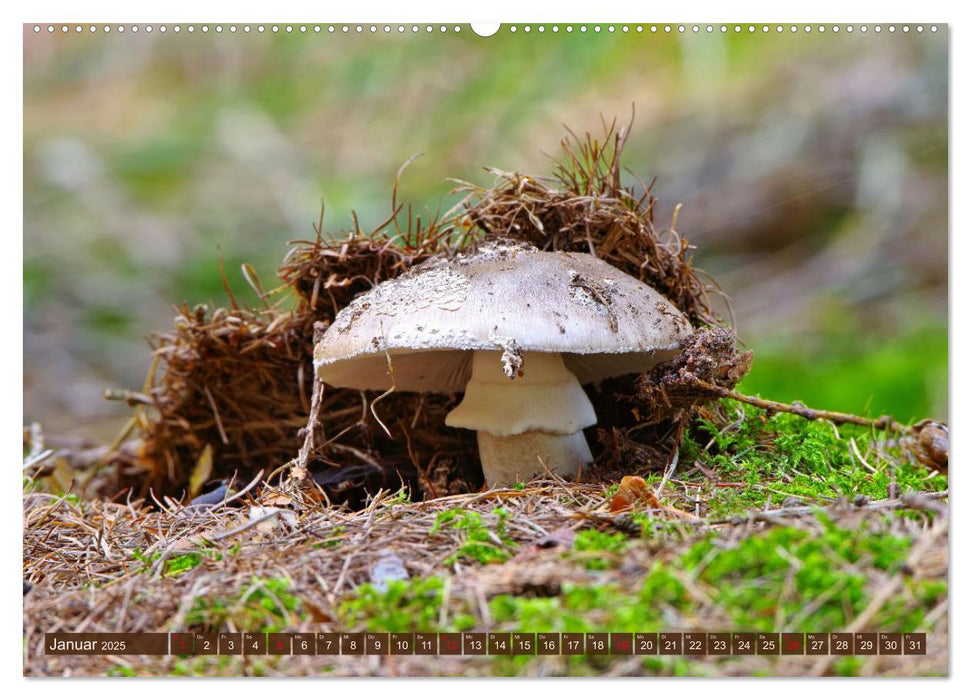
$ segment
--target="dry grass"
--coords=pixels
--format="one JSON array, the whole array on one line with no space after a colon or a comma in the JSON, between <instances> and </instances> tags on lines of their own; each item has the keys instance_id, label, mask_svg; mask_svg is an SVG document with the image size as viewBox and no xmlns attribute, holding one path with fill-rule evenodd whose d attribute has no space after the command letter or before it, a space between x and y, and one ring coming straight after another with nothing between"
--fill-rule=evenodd
<instances>
[{"instance_id":1,"label":"dry grass","mask_svg":"<svg viewBox=\"0 0 971 700\"><path fill-rule=\"evenodd\" d=\"M612 584L633 592L654 562L668 562L699 540L714 534L725 549L776 525L792 525L814 533L822 526L809 509L787 508L718 524L662 510L653 514L675 529L664 538L633 539L621 563L599 572L586 569L580 556L564 556L564 547L537 549L529 545L562 528L578 529L595 526L609 533L630 530L629 515L610 513L602 487L538 480L519 490L498 490L413 503L382 493L356 513L304 500L300 494L284 494L265 484L260 499L209 510L152 507L145 503L78 502L41 493L24 495L24 576L35 587L24 597L24 675L100 675L123 668L140 675L198 674L203 675L485 675L495 672L491 659L428 657L231 658L61 657L42 654L44 632L233 631L273 628L293 632L347 631L338 613L342 602L357 595L383 549L399 555L412 579L443 578L449 591L438 613L438 624L447 629L458 614L472 612L478 631L511 629L491 621L487 602L498 595L557 597L565 584ZM864 509L836 503L828 512L843 527L863 527L913 538L908 577L947 580L947 506L930 497L869 503ZM450 562L464 541L461 530L434 527L438 515L459 508L493 524L497 505L506 511L505 539L513 557L504 563L483 565L465 558ZM928 657L875 657L865 662L864 675L947 673L946 609L927 611ZM801 675L830 672L829 658L722 659L711 657L692 661L693 673ZM682 570L672 572L690 585L692 613L675 608L663 611L670 631L733 629L732 621L702 586L694 585ZM896 593L901 581L861 559L855 573L866 577L872 597ZM569 673L565 658L536 658L514 672L534 675ZM612 657L596 668L601 675L645 674L640 659ZM268 520L250 506L286 505L286 520ZM266 581L287 578L290 602L282 604ZM882 517L901 509L924 515L918 518ZM182 569L177 565L190 555L200 557L194 566ZM869 629L865 612L856 622L856 629Z\"/></svg>"}]
</instances>

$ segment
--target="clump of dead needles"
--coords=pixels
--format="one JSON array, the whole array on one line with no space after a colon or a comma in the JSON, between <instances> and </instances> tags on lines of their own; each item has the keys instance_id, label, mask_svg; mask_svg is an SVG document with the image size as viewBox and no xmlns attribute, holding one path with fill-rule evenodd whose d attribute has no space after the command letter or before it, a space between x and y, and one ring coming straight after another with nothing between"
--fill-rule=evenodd
<instances>
[{"instance_id":1,"label":"clump of dead needles","mask_svg":"<svg viewBox=\"0 0 971 700\"><path fill-rule=\"evenodd\" d=\"M476 228L487 237L503 237L526 241L541 249L590 253L657 289L683 311L695 325L711 325L719 322L710 305L709 294L715 290L692 265L691 246L675 229L676 221L665 231L655 229L654 214L655 199L651 193L651 186L639 180L639 188L621 185L621 157L630 126L619 129L614 123L604 124L602 137L579 137L571 131L561 142L561 157L555 162L553 179L487 169L497 177L498 183L490 189L460 182L458 191L467 191L465 225Z\"/></svg>"},{"instance_id":2,"label":"clump of dead needles","mask_svg":"<svg viewBox=\"0 0 971 700\"><path fill-rule=\"evenodd\" d=\"M233 306L229 309L181 308L173 331L155 335L155 351L162 362L160 376L148 392L155 416L146 423L140 453L147 467L139 485L163 493L184 490L191 472L206 468L211 479L251 475L262 468L266 474L295 458L303 442L314 391L312 356L315 324L327 324L354 296L434 256L449 254L453 246L450 226L433 220L429 225L410 217L404 231L394 217L369 234L356 229L340 237L327 236L318 223L315 240L294 242L278 273L284 285L266 294L251 271L244 270L266 305L256 310L240 306L227 288ZM444 443L430 434L419 444L389 439L367 418L370 393L328 388L321 400L314 458L331 467L355 466L386 472L388 480L412 482L419 467L430 467L435 455L422 448ZM425 430L442 432L433 420L452 408L449 397L390 396L382 405L391 422L404 421L410 434L422 435ZM456 430L455 449L462 453L463 436ZM211 464L199 463L203 454L211 455Z\"/></svg>"},{"instance_id":3,"label":"clump of dead needles","mask_svg":"<svg viewBox=\"0 0 971 700\"><path fill-rule=\"evenodd\" d=\"M371 393L314 385L312 355L315 338L355 296L425 261L469 249L484 240L499 237L528 242L541 249L589 252L665 293L698 327L720 323L708 300L713 289L692 266L691 247L672 227L660 233L655 230L650 186L640 183L640 189L621 186L620 161L628 129L605 123L602 137L567 135L551 179L487 169L498 177L491 189L459 182L467 197L452 210L424 222L396 201L398 177L393 185L390 217L369 233L361 230L355 218L352 232L328 234L318 222L313 240L294 242L277 274L283 285L266 293L252 269L244 265L244 274L264 304L259 309L239 305L227 285L230 308L179 307L174 330L156 335L153 344L162 369L146 390L147 404L141 405L140 469L119 470L114 489L134 487L137 493L195 494L205 481L233 477L245 479L262 469L267 475L299 459L301 469L370 475L358 481L369 486L417 485L427 497L476 488L481 480L473 433L444 426L444 417L457 402L454 396L389 395L381 400L380 412L392 435L388 436L370 416ZM602 424L613 430L589 436L608 464L633 454L669 455L680 432L661 414L647 421L639 413L634 376L609 381L589 390ZM628 473L663 466L660 458L653 463L625 464ZM654 446L648 453L638 448L640 443Z\"/></svg>"}]
</instances>

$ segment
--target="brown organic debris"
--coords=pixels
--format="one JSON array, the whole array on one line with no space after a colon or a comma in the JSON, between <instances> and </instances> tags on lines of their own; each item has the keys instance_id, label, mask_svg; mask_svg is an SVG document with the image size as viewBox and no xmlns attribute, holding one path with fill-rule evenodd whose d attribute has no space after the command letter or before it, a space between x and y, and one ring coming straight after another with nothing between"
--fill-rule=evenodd
<instances>
[{"instance_id":1,"label":"brown organic debris","mask_svg":"<svg viewBox=\"0 0 971 700\"><path fill-rule=\"evenodd\" d=\"M906 446L919 462L944 474L948 474L949 448L949 428L947 424L931 420L923 420L912 426L910 434L906 439Z\"/></svg>"},{"instance_id":2,"label":"brown organic debris","mask_svg":"<svg viewBox=\"0 0 971 700\"><path fill-rule=\"evenodd\" d=\"M501 237L528 243L544 250L589 252L657 289L700 327L718 322L708 300L713 289L691 265L690 246L673 228L659 233L653 225L654 200L647 184L639 191L620 185L620 159L628 129L605 123L603 138L568 134L551 180L490 169L499 179L491 190L464 183L458 189L468 195L455 209L424 222L396 201L398 177L392 189L390 217L370 232L362 231L355 220L352 232L332 235L323 231L323 211L313 240L294 242L278 272L282 285L266 292L249 265L242 272L261 301L254 309L240 304L226 283L229 308L179 307L174 329L153 337L158 371L152 370L143 392L114 393L134 406L133 438L109 453L104 462L115 467L112 480L100 492L183 497L194 473L193 493L213 482L236 477L243 482L260 470L272 477L289 471L299 484L315 483L325 491L315 497L359 502L375 489L408 487L429 497L477 489L482 478L473 434L444 426L444 417L457 403L456 397L334 389L314 380L312 353L315 340L355 297L423 262L473 249L480 242ZM587 436L603 464L627 474L633 467L621 465L619 456L642 452L637 469L664 468L676 446L677 433L662 418L682 418L676 406L658 404L652 417L659 426L644 427L633 374L587 388L603 429ZM333 470L352 478L307 478ZM120 459L137 451L137 459Z\"/></svg>"},{"instance_id":3,"label":"brown organic debris","mask_svg":"<svg viewBox=\"0 0 971 700\"><path fill-rule=\"evenodd\" d=\"M641 401L645 421L649 423L657 422L685 412L699 405L722 397L742 379L750 368L753 356L752 351L738 352L735 333L725 328L706 328L697 330L683 343L680 355L668 362L660 364L637 379L637 397Z\"/></svg>"},{"instance_id":4,"label":"brown organic debris","mask_svg":"<svg viewBox=\"0 0 971 700\"><path fill-rule=\"evenodd\" d=\"M662 507L654 493L641 476L623 476L617 491L610 500L609 508L611 513L625 511L639 506L658 510Z\"/></svg>"},{"instance_id":5,"label":"brown organic debris","mask_svg":"<svg viewBox=\"0 0 971 700\"><path fill-rule=\"evenodd\" d=\"M852 414L812 408L798 402L790 404L741 394L733 388L749 370L753 354L750 350L741 354L736 351L734 334L725 329L701 329L684 343L682 353L674 359L658 366L638 379L638 397L645 403L650 414L649 422L669 417L672 410L683 411L720 398L725 398L751 405L771 413L782 412L794 414L809 420L823 420L838 424L850 424L899 433L910 431L918 459L932 466L943 464L946 471L948 442L946 425L930 421L923 421L912 427L901 425L888 415L873 418Z\"/></svg>"},{"instance_id":6,"label":"brown organic debris","mask_svg":"<svg viewBox=\"0 0 971 700\"><path fill-rule=\"evenodd\" d=\"M946 581L948 557L948 494L923 494L856 507L841 501L826 509L827 519L817 518L815 507L778 509L731 521L670 519L683 535L661 541L648 535L626 514L606 513L602 486L536 480L502 499L510 557L506 563L484 565L465 558L459 570L443 563L459 552L465 539L462 531L443 527L430 534L440 515L458 508L476 512L491 531L497 526L496 501L479 494L464 494L418 503L403 503L387 496L376 498L362 511L299 504L275 513L262 495L245 507L163 511L140 499L128 503L80 502L44 493L26 493L23 498L23 667L27 676L94 676L115 673L122 662L140 676L176 675L184 661L177 656L153 657L100 655L65 657L43 653L46 632L189 632L256 631L271 626L286 632L367 631L367 618L350 621L341 614L341 604L372 578L375 565L391 550L411 579L450 578L449 592L441 607L446 629L461 615L475 614L479 631L514 632L516 621L499 622L490 618L490 601L500 595L557 596L568 586L613 586L633 592L643 585L645 572L658 563L681 575L671 563L702 539L714 537L729 546L776 522L814 534L836 522L842 527L866 527L914 540L908 576ZM584 567L589 552L573 552L574 531L590 527L621 529L627 523L633 536L620 564L604 571ZM695 629L699 624L731 628L726 611L699 588L691 587L692 605L664 607L672 628ZM401 675L488 674L493 668L485 657L467 657L449 667L451 657L399 656ZM310 656L288 655L266 658L266 671L282 675L321 675L321 663ZM926 618L928 657L878 657L891 660L920 659L946 671L945 640L935 639L948 615ZM246 675L254 670L245 655L225 658L198 657L200 675ZM334 656L328 675L374 675L373 657ZM254 594L270 579L284 578L294 607L261 603ZM888 580L887 571L865 557L856 564L868 592L880 589ZM819 657L776 657L781 664L803 663L786 673L805 672ZM198 557L191 568L176 566L187 555ZM276 518L281 522L268 536L260 530ZM920 517L886 517L903 508ZM598 612L591 611L589 620L596 624ZM915 598L914 609L925 604Z\"/></svg>"},{"instance_id":7,"label":"brown organic debris","mask_svg":"<svg viewBox=\"0 0 971 700\"><path fill-rule=\"evenodd\" d=\"M388 439L369 419L367 409L375 397L371 393L328 388L314 381L312 358L314 339L353 297L433 256L448 254L450 227L411 220L403 231L393 219L368 235L356 230L337 239L327 239L318 224L316 240L295 242L278 273L285 285L263 296L265 308L192 309L182 306L173 331L155 336L156 354L163 360L159 377L148 390L153 416L143 415L142 470L121 480L121 486L136 486L136 493L180 493L204 450L212 450L211 478L253 474L258 468L270 471L295 461L304 471L349 470L351 479L325 479L338 497L350 482L358 485L362 497L366 486L395 487L414 483L418 467L425 466L439 444L461 455L465 451L461 435L432 438L452 404L451 397L389 396L382 406L397 427L418 437L416 442ZM316 418L307 430L311 410Z\"/></svg>"}]
</instances>

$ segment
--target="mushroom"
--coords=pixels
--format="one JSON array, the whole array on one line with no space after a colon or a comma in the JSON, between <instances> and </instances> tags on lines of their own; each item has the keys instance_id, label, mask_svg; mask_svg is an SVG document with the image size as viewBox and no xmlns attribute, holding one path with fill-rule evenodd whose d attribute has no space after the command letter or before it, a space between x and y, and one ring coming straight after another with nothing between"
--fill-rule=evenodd
<instances>
[{"instance_id":1,"label":"mushroom","mask_svg":"<svg viewBox=\"0 0 971 700\"><path fill-rule=\"evenodd\" d=\"M673 304L649 286L587 253L542 252L527 244L501 241L481 246L477 253L426 262L358 297L340 311L315 348L314 361L317 376L328 385L358 389L450 393L464 392L464 399L446 417L445 424L477 431L480 459L487 484L519 482L543 472L543 465L559 475L572 476L593 459L582 429L596 424L595 410L581 385L620 375L642 372L673 357L692 327Z\"/></svg>"}]
</instances>

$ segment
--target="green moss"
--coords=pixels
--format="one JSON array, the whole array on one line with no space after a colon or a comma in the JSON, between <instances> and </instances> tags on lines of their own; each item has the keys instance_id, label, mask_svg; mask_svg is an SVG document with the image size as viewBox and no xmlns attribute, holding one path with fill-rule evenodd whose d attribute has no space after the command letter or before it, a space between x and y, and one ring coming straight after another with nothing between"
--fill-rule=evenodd
<instances>
[{"instance_id":1,"label":"green moss","mask_svg":"<svg viewBox=\"0 0 971 700\"><path fill-rule=\"evenodd\" d=\"M197 552L187 552L166 559L162 569L162 576L176 576L186 572L198 566L207 560L218 561L222 559L222 555L220 551L210 548L202 548ZM137 569L141 572L151 571L161 555L158 551L147 556L137 547L132 554L133 558L145 565Z\"/></svg>"},{"instance_id":2,"label":"green moss","mask_svg":"<svg viewBox=\"0 0 971 700\"><path fill-rule=\"evenodd\" d=\"M356 629L362 626L368 631L385 632L439 631L438 622L442 600L443 581L438 577L390 582L386 591L382 592L370 584L364 584L355 591L355 595L340 605L338 615L347 629Z\"/></svg>"},{"instance_id":3,"label":"green moss","mask_svg":"<svg viewBox=\"0 0 971 700\"><path fill-rule=\"evenodd\" d=\"M106 675L110 677L137 677L138 674L132 669L125 666L115 666L107 670Z\"/></svg>"},{"instance_id":4,"label":"green moss","mask_svg":"<svg viewBox=\"0 0 971 700\"><path fill-rule=\"evenodd\" d=\"M821 513L792 525L751 531L740 539L725 539L717 532L697 537L679 553L655 557L641 576L598 583L564 582L554 595L501 593L488 600L488 616L464 596L449 596L445 610L444 584L439 578L394 582L383 594L368 584L360 587L339 607L340 622L347 628L374 631L459 631L472 629L511 632L656 632L687 625L706 630L714 618L725 628L772 632L784 629L843 631L871 602L874 586L893 575L905 573L901 591L887 600L873 617L872 628L903 633L924 628L926 614L947 598L947 581L911 578L905 566L912 550L912 538L893 534L893 516L872 515L847 527ZM588 530L577 533L577 551L563 556L604 552L604 569L617 571L624 561L643 561L643 550L655 551L656 541ZM644 658L643 671L657 675L698 675L717 672L710 662L682 657ZM601 674L617 661L612 656L563 656L564 672L576 676ZM488 674L498 676L531 674L537 658L525 656L490 658ZM455 511L441 520L442 526L461 522L473 529L476 519ZM859 673L857 661L843 661L833 670L842 676Z\"/></svg>"},{"instance_id":5,"label":"green moss","mask_svg":"<svg viewBox=\"0 0 971 700\"><path fill-rule=\"evenodd\" d=\"M503 562L511 557L515 548L515 542L506 536L506 523L509 513L501 507L491 511L496 519L494 533L484 522L480 513L459 508L443 512L438 515L429 533L434 534L445 528L461 531L464 535L464 540L455 553L445 560L445 564L451 564L462 558L476 561L482 564Z\"/></svg>"},{"instance_id":6,"label":"green moss","mask_svg":"<svg viewBox=\"0 0 971 700\"><path fill-rule=\"evenodd\" d=\"M196 599L186 618L186 626L215 630L224 630L230 620L237 629L248 631L278 632L305 617L301 607L300 599L290 592L291 582L288 578L266 579L253 577L236 598L202 597Z\"/></svg>"},{"instance_id":7,"label":"green moss","mask_svg":"<svg viewBox=\"0 0 971 700\"><path fill-rule=\"evenodd\" d=\"M681 565L710 589L713 600L728 614L735 628L772 632L780 624L818 631L837 631L846 627L865 607L870 599L863 567L880 569L891 575L903 568L910 551L911 539L860 528L842 529L824 517L820 517L823 533L792 527L775 527L727 547L712 536L690 548L681 558ZM906 631L913 628L903 611L914 609L913 604L893 599L884 607L884 631ZM897 613L893 611L897 601L903 605ZM938 592L931 588L929 596Z\"/></svg>"},{"instance_id":8,"label":"green moss","mask_svg":"<svg viewBox=\"0 0 971 700\"><path fill-rule=\"evenodd\" d=\"M903 569L910 552L911 539L861 528L843 529L821 516L822 533L794 527L778 527L755 534L729 546L713 535L695 544L673 562L655 562L644 576L640 589L634 593L611 585L581 586L565 583L559 596L547 598L527 598L511 595L499 595L490 602L490 613L497 623L515 623L518 630L575 632L618 631L652 631L662 629L665 609L688 614L700 604L691 594L682 577L695 579L738 630L775 631L779 622L817 631L839 631L851 622L869 602L868 579L862 568L882 570L889 576ZM880 611L880 630L911 631L921 622L923 612L947 596L945 581L908 581L903 594L890 600Z\"/></svg>"},{"instance_id":9,"label":"green moss","mask_svg":"<svg viewBox=\"0 0 971 700\"><path fill-rule=\"evenodd\" d=\"M628 537L622 533L609 533L601 532L595 529L586 529L577 533L574 543L574 551L579 552L594 552L618 554L622 553L629 543ZM591 558L585 555L581 560L585 568L592 570L600 570L608 568L608 558Z\"/></svg>"},{"instance_id":10,"label":"green moss","mask_svg":"<svg viewBox=\"0 0 971 700\"><path fill-rule=\"evenodd\" d=\"M688 609L691 603L687 589L667 567L658 562L646 573L639 591L627 591L612 583L586 586L565 582L559 596L530 598L506 594L495 597L490 603L490 614L497 623L515 623L515 631L584 632L636 632L655 631L663 628L665 608Z\"/></svg>"},{"instance_id":11,"label":"green moss","mask_svg":"<svg viewBox=\"0 0 971 700\"><path fill-rule=\"evenodd\" d=\"M328 548L332 549L337 548L343 543L343 535L345 528L342 526L336 526L330 530L330 536L320 542L313 544L314 548Z\"/></svg>"},{"instance_id":12,"label":"green moss","mask_svg":"<svg viewBox=\"0 0 971 700\"><path fill-rule=\"evenodd\" d=\"M863 664L863 659L853 656L848 657L840 657L834 660L832 668L835 676L857 676Z\"/></svg>"},{"instance_id":13,"label":"green moss","mask_svg":"<svg viewBox=\"0 0 971 700\"><path fill-rule=\"evenodd\" d=\"M686 435L682 443L682 459L689 462L700 461L717 474L721 481L743 485L711 489L707 499L708 515L715 517L730 516L754 509L761 509L769 496L777 503L791 495L809 502L828 503L835 499L863 495L872 499L886 498L889 485L894 481L902 491L934 491L947 489L947 476L932 476L926 467L915 463L896 446L874 451L870 446L887 438L864 426L848 425L835 426L825 421L809 421L791 414L768 415L760 409L727 401L723 404L728 412L742 411L742 418L727 430L703 421Z\"/></svg>"},{"instance_id":14,"label":"green moss","mask_svg":"<svg viewBox=\"0 0 971 700\"><path fill-rule=\"evenodd\" d=\"M164 566L165 575L177 575L193 568L201 563L202 559L202 555L198 553L189 553L180 555L167 560Z\"/></svg>"}]
</instances>

